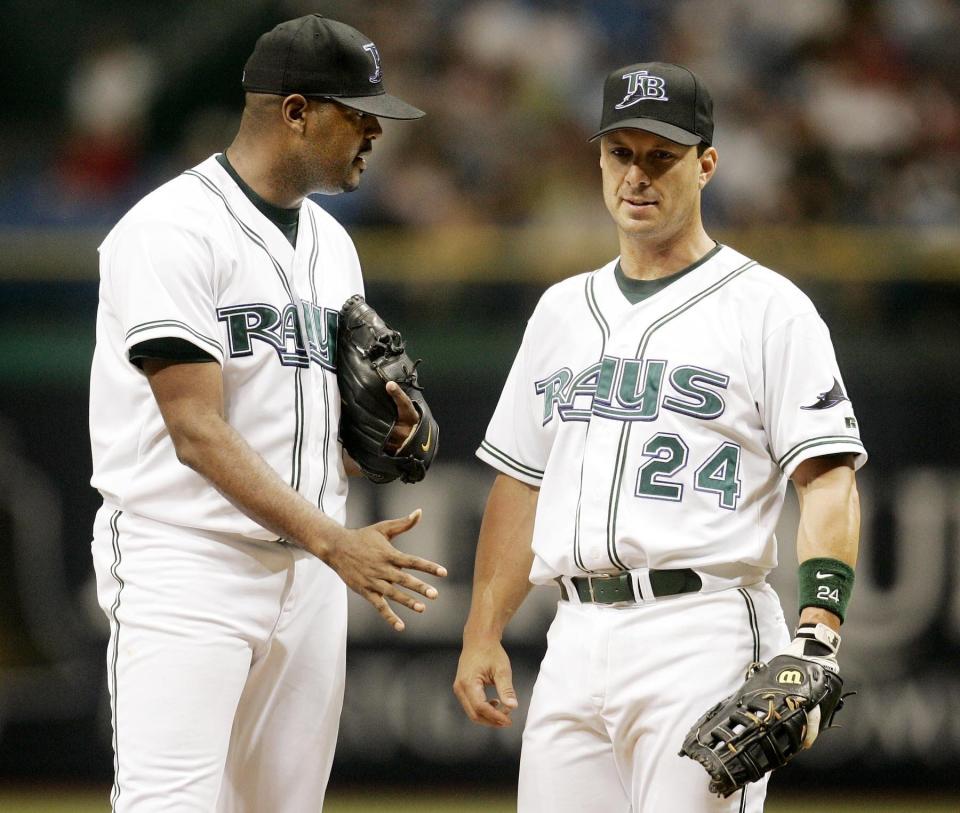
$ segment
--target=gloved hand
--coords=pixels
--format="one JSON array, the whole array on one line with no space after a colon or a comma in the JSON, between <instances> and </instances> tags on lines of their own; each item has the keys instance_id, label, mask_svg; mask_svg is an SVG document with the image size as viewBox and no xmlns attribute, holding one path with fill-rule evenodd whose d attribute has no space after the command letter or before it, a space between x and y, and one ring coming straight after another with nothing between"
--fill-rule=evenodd
<instances>
[{"instance_id":1,"label":"gloved hand","mask_svg":"<svg viewBox=\"0 0 960 813\"><path fill-rule=\"evenodd\" d=\"M399 478L408 483L416 483L424 478L437 450L439 429L423 395L417 369L419 362L412 361L406 351L406 345L400 333L390 328L361 295L354 295L347 300L341 309L337 345L337 375L341 399L340 439L345 449L371 482L386 483ZM385 387L392 381L406 394L419 416L419 421L398 449L388 448L398 417L398 405Z\"/></svg>"},{"instance_id":2,"label":"gloved hand","mask_svg":"<svg viewBox=\"0 0 960 813\"><path fill-rule=\"evenodd\" d=\"M835 656L840 642L839 636L824 624L802 624L787 650L765 663L754 663L749 667L744 684L730 696L714 705L690 728L679 753L700 763L709 775L709 790L726 798L748 783L759 780L768 772L784 766L799 752L813 743L821 729L830 727L835 714L843 706L842 685Z\"/></svg>"},{"instance_id":3,"label":"gloved hand","mask_svg":"<svg viewBox=\"0 0 960 813\"><path fill-rule=\"evenodd\" d=\"M824 623L802 623L796 630L794 639L782 654L798 657L815 662L839 677L839 665L836 657L841 641L840 635ZM804 749L811 748L819 733L822 714L819 704L806 711L807 723L802 744Z\"/></svg>"}]
</instances>

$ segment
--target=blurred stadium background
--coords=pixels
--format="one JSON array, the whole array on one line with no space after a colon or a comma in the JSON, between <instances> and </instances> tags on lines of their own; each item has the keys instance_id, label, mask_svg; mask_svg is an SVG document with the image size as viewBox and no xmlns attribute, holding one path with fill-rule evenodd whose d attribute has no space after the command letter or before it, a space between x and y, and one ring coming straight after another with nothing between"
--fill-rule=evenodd
<instances>
[{"instance_id":1,"label":"blurred stadium background","mask_svg":"<svg viewBox=\"0 0 960 813\"><path fill-rule=\"evenodd\" d=\"M352 523L424 507L426 518L409 543L451 570L440 602L397 637L359 600L352 607L347 694L328 810L444 810L509 810L521 727L502 733L475 728L461 715L450 691L469 595L474 539L491 474L472 458L530 311L547 283L604 263L617 248L600 196L596 148L584 142L598 118L601 80L609 68L644 58L683 62L702 74L715 94L720 168L704 199L710 233L788 275L814 298L829 323L872 458L861 479L864 524L861 566L840 662L857 696L836 731L772 780L770 811L960 809L960 269L960 4L952 0L675 0L594 0L201 1L3 0L0 142L0 757L0 810L102 811L112 764L104 671L106 626L94 600L88 533L98 499L89 487L86 392L97 296L96 247L114 221L143 193L230 143L242 102L239 72L258 34L284 19L314 10L351 23L379 43L388 88L429 111L426 120L385 128L359 192L319 201L352 230L367 275L369 297L424 358L423 377L445 435L436 473L418 488L357 486L352 493ZM547 591L533 595L508 635L520 690L528 698L556 597ZM792 613L795 504L784 515L778 588ZM410 796L419 788L464 788L460 799ZM384 799L355 791L400 788Z\"/></svg>"}]
</instances>

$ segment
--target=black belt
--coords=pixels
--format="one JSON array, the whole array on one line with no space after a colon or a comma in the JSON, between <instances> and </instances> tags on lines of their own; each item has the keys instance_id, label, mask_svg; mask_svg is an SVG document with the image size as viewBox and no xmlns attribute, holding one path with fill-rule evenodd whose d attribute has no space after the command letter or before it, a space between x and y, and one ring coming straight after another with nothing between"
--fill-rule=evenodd
<instances>
[{"instance_id":1,"label":"black belt","mask_svg":"<svg viewBox=\"0 0 960 813\"><path fill-rule=\"evenodd\" d=\"M570 578L582 603L612 604L617 603L639 603L644 599L635 594L633 577L629 572L613 575L575 576ZM653 597L657 598L700 591L702 584L701 578L694 570L688 569L679 569L649 570L649 576ZM556 580L560 586L562 600L569 600L568 590L559 577Z\"/></svg>"}]
</instances>

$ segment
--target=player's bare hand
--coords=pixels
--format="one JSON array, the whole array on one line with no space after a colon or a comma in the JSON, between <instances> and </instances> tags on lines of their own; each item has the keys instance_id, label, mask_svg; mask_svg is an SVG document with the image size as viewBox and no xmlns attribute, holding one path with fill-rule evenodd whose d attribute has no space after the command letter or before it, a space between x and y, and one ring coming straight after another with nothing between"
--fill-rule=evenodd
<instances>
[{"instance_id":1,"label":"player's bare hand","mask_svg":"<svg viewBox=\"0 0 960 813\"><path fill-rule=\"evenodd\" d=\"M387 392L395 402L397 408L398 418L391 431L384 448L388 454L396 454L418 426L420 421L420 415L412 401L396 382L391 381L386 384Z\"/></svg>"},{"instance_id":2,"label":"player's bare hand","mask_svg":"<svg viewBox=\"0 0 960 813\"><path fill-rule=\"evenodd\" d=\"M443 566L422 558L407 554L394 547L392 539L416 526L423 512L418 509L406 517L388 520L358 529L346 529L326 552L323 557L327 564L336 571L349 587L372 604L384 619L398 632L406 626L393 610L391 602L420 613L427 607L415 594L434 601L438 595L437 589L406 571L414 570L444 578L448 573Z\"/></svg>"},{"instance_id":3,"label":"player's bare hand","mask_svg":"<svg viewBox=\"0 0 960 813\"><path fill-rule=\"evenodd\" d=\"M499 640L491 636L483 638L465 638L453 690L470 720L478 724L496 727L506 727L512 724L510 713L519 706L512 680L512 671L509 659ZM486 686L493 686L498 697L487 699Z\"/></svg>"}]
</instances>

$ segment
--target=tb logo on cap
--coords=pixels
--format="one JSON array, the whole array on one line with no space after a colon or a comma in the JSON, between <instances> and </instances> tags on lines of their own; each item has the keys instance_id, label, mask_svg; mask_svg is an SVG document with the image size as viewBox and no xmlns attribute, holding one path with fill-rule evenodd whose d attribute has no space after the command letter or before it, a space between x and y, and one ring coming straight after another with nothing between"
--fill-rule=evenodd
<instances>
[{"instance_id":1,"label":"tb logo on cap","mask_svg":"<svg viewBox=\"0 0 960 813\"><path fill-rule=\"evenodd\" d=\"M650 75L644 69L624 74L622 78L628 81L627 93L623 100L615 106L615 109L623 109L646 99L662 101L668 101L665 91L665 82L661 77Z\"/></svg>"},{"instance_id":2,"label":"tb logo on cap","mask_svg":"<svg viewBox=\"0 0 960 813\"><path fill-rule=\"evenodd\" d=\"M376 84L382 81L382 72L380 58L378 51L374 43L371 42L363 45L363 49L369 53L374 63L374 73L369 78L370 83Z\"/></svg>"}]
</instances>

